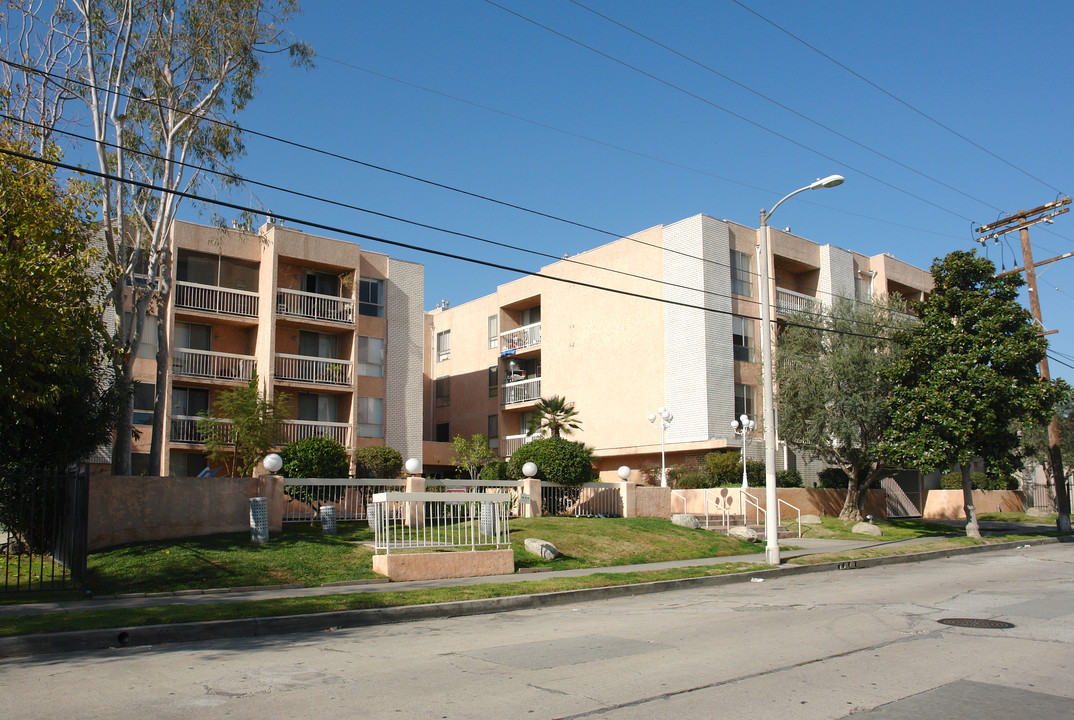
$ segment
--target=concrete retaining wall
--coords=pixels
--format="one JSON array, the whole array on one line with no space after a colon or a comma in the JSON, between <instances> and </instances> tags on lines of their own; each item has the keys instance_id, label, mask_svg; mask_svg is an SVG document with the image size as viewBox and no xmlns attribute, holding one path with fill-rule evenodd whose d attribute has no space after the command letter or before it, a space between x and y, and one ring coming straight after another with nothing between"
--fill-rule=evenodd
<instances>
[{"instance_id":1,"label":"concrete retaining wall","mask_svg":"<svg viewBox=\"0 0 1074 720\"><path fill-rule=\"evenodd\" d=\"M965 519L963 490L932 489L927 492L923 515L923 519ZM1006 512L1024 512L1024 502L1021 491L993 491L973 490L972 495L973 504L977 513Z\"/></svg>"},{"instance_id":2,"label":"concrete retaining wall","mask_svg":"<svg viewBox=\"0 0 1074 720\"><path fill-rule=\"evenodd\" d=\"M475 577L514 574L514 555L512 549L500 550L419 553L380 555L373 556L373 571L388 577L392 582L405 581Z\"/></svg>"}]
</instances>

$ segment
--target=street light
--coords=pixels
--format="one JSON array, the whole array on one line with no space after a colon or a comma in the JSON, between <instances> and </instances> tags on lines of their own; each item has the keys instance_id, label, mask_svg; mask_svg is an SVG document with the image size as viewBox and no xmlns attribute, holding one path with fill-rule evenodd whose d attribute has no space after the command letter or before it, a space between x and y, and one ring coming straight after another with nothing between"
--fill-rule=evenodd
<instances>
[{"instance_id":1,"label":"street light","mask_svg":"<svg viewBox=\"0 0 1074 720\"><path fill-rule=\"evenodd\" d=\"M742 456L743 463L742 488L747 490L748 486L746 449L747 447L748 435L755 429L756 423L745 414L742 414L739 420L734 420L731 424L733 431L737 436L741 436L743 441Z\"/></svg>"},{"instance_id":2,"label":"street light","mask_svg":"<svg viewBox=\"0 0 1074 720\"><path fill-rule=\"evenodd\" d=\"M776 430L775 426L771 324L771 301L769 289L768 234L768 219L784 201L804 191L838 186L844 182L843 176L831 175L792 192L780 199L769 211L761 210L758 234L760 287L762 327L763 416L765 455L766 505L765 524L766 548L766 561L770 564L779 566L780 562L777 525L775 519L778 514L777 503L775 469Z\"/></svg>"},{"instance_id":3,"label":"street light","mask_svg":"<svg viewBox=\"0 0 1074 720\"><path fill-rule=\"evenodd\" d=\"M650 423L656 425L659 417L659 427L661 431L661 487L667 487L667 483L665 457L665 435L666 431L675 417L664 407L659 407L655 414L649 414L648 419Z\"/></svg>"}]
</instances>

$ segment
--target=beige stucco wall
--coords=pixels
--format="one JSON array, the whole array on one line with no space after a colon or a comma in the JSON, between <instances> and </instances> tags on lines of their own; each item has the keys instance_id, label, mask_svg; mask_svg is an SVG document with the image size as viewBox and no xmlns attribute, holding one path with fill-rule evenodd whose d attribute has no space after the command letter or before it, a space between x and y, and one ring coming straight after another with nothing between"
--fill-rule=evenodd
<instances>
[{"instance_id":1,"label":"beige stucco wall","mask_svg":"<svg viewBox=\"0 0 1074 720\"><path fill-rule=\"evenodd\" d=\"M922 514L924 519L965 519L964 492L958 489L933 489L927 491L924 510ZM971 497L977 513L1006 512L1024 512L1024 501L1021 493L1017 491L992 491L974 490Z\"/></svg>"},{"instance_id":2,"label":"beige stucco wall","mask_svg":"<svg viewBox=\"0 0 1074 720\"><path fill-rule=\"evenodd\" d=\"M755 514L754 505L742 497L744 491L740 488L719 488L710 490L712 503L706 501L705 490L675 490L670 499L670 512L704 515L707 504L709 515L720 514L720 506L727 509L728 514L740 514L744 511L751 519ZM799 509L802 514L837 516L842 509L846 495L844 490L816 488L777 488L777 498ZM883 490L869 490L866 498L865 513L878 517L885 517L885 496ZM746 491L762 509L766 509L766 488L751 488ZM785 506L781 506L780 515L785 519L795 514Z\"/></svg>"},{"instance_id":3,"label":"beige stucco wall","mask_svg":"<svg viewBox=\"0 0 1074 720\"><path fill-rule=\"evenodd\" d=\"M373 571L388 577L392 582L419 580L476 577L510 574L514 572L514 557L512 549L500 550L448 552L420 553L377 555L373 556Z\"/></svg>"},{"instance_id":4,"label":"beige stucco wall","mask_svg":"<svg viewBox=\"0 0 1074 720\"><path fill-rule=\"evenodd\" d=\"M93 550L125 543L250 530L249 498L262 496L269 498L269 520L270 534L282 532L283 479L279 477L243 478L185 478L129 476L90 476L88 519L88 547Z\"/></svg>"}]
</instances>

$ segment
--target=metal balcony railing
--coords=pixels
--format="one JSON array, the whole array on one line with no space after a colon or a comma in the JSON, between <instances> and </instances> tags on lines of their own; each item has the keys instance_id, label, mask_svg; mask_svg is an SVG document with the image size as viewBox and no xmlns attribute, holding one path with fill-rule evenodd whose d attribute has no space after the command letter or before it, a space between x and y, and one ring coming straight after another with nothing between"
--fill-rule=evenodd
<instances>
[{"instance_id":1,"label":"metal balcony railing","mask_svg":"<svg viewBox=\"0 0 1074 720\"><path fill-rule=\"evenodd\" d=\"M777 313L785 315L800 313L818 313L821 309L821 304L816 298L792 291L778 288L776 290L776 307Z\"/></svg>"},{"instance_id":2,"label":"metal balcony railing","mask_svg":"<svg viewBox=\"0 0 1074 720\"><path fill-rule=\"evenodd\" d=\"M509 354L540 345L541 341L541 322L500 333L500 344L501 354Z\"/></svg>"},{"instance_id":3,"label":"metal balcony railing","mask_svg":"<svg viewBox=\"0 0 1074 720\"><path fill-rule=\"evenodd\" d=\"M199 284L179 280L175 286L176 307L253 318L258 317L258 294L254 292Z\"/></svg>"},{"instance_id":4,"label":"metal balcony railing","mask_svg":"<svg viewBox=\"0 0 1074 720\"><path fill-rule=\"evenodd\" d=\"M350 425L345 423L322 421L290 420L283 423L283 435L287 443L299 441L309 437L328 437L335 440L347 448Z\"/></svg>"},{"instance_id":5,"label":"metal balcony railing","mask_svg":"<svg viewBox=\"0 0 1074 720\"><path fill-rule=\"evenodd\" d=\"M276 379L281 380L287 380L337 386L350 386L352 382L352 362L348 360L304 356L276 353Z\"/></svg>"},{"instance_id":6,"label":"metal balcony railing","mask_svg":"<svg viewBox=\"0 0 1074 720\"><path fill-rule=\"evenodd\" d=\"M196 416L172 415L171 424L170 440L174 443L185 443L200 444L204 442L205 436L198 428L198 423L202 418ZM230 442L230 420L218 420L220 431L224 434L224 442Z\"/></svg>"},{"instance_id":7,"label":"metal balcony railing","mask_svg":"<svg viewBox=\"0 0 1074 720\"><path fill-rule=\"evenodd\" d=\"M252 377L256 367L255 357L212 351L206 351L188 348L176 348L173 353L173 373L179 376L248 382Z\"/></svg>"},{"instance_id":8,"label":"metal balcony railing","mask_svg":"<svg viewBox=\"0 0 1074 720\"><path fill-rule=\"evenodd\" d=\"M541 396L541 378L537 377L520 381L506 383L502 386L501 399L501 405L507 405L539 400Z\"/></svg>"},{"instance_id":9,"label":"metal balcony railing","mask_svg":"<svg viewBox=\"0 0 1074 720\"><path fill-rule=\"evenodd\" d=\"M328 321L349 324L354 324L354 299L279 288L277 292L277 314L286 316Z\"/></svg>"}]
</instances>

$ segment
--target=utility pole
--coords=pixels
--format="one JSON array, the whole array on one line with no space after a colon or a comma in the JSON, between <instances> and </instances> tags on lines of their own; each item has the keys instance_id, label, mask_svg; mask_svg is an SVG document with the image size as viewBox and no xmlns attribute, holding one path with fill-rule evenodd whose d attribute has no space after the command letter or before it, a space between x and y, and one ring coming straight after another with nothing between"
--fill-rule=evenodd
<instances>
[{"instance_id":1,"label":"utility pole","mask_svg":"<svg viewBox=\"0 0 1074 720\"><path fill-rule=\"evenodd\" d=\"M988 239L1017 230L1020 237L1032 316L1043 332L1043 327L1036 276L1036 266L1059 259L1054 258L1034 264L1029 236L1029 227L1041 222L1051 222L1055 216L1068 212L1071 198L1065 197L1027 211L1020 211L1008 217L977 229L983 235L976 239L982 243ZM1061 532L1070 532L1070 498L1067 490L1061 457L1058 418L1053 414L1048 430L1049 455L1057 507L1057 529ZM1050 371L1046 354L1040 361L1039 370L1042 379L1050 382Z\"/></svg>"}]
</instances>

